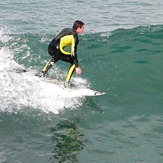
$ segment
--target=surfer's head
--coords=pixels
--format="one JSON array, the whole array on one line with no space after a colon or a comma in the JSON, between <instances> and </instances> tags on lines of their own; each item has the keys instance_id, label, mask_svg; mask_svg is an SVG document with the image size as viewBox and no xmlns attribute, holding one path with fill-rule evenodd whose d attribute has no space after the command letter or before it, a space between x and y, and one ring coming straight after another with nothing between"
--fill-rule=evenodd
<instances>
[{"instance_id":1,"label":"surfer's head","mask_svg":"<svg viewBox=\"0 0 163 163\"><path fill-rule=\"evenodd\" d=\"M81 20L76 20L73 25L73 29L76 30L77 33L80 34L84 32L84 22L80 21Z\"/></svg>"}]
</instances>

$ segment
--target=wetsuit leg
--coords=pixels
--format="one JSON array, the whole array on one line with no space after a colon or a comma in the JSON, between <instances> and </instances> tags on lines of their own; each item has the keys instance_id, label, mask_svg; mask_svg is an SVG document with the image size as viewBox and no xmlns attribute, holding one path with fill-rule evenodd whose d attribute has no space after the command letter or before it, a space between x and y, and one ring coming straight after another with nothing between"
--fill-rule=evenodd
<instances>
[{"instance_id":1,"label":"wetsuit leg","mask_svg":"<svg viewBox=\"0 0 163 163\"><path fill-rule=\"evenodd\" d=\"M42 72L43 76L45 76L45 75L48 71L54 64L55 63L59 60L58 53L59 55L59 53L58 49L54 48L56 49L48 49L49 54L52 56L52 59L49 60L44 67L41 72Z\"/></svg>"},{"instance_id":2,"label":"wetsuit leg","mask_svg":"<svg viewBox=\"0 0 163 163\"><path fill-rule=\"evenodd\" d=\"M41 72L43 73L43 76L45 76L45 75L50 68L54 65L54 59L53 58L49 60L44 67Z\"/></svg>"},{"instance_id":3,"label":"wetsuit leg","mask_svg":"<svg viewBox=\"0 0 163 163\"><path fill-rule=\"evenodd\" d=\"M73 58L69 55L66 55L62 53L60 53L59 58L61 60L65 62L69 62L71 65L69 69L67 74L66 81L66 82L70 83L69 82L74 72L76 66L75 65L73 62Z\"/></svg>"},{"instance_id":4,"label":"wetsuit leg","mask_svg":"<svg viewBox=\"0 0 163 163\"><path fill-rule=\"evenodd\" d=\"M71 79L72 75L74 72L75 68L75 64L72 64L69 69L67 74L66 81L67 82L69 83L70 79Z\"/></svg>"}]
</instances>

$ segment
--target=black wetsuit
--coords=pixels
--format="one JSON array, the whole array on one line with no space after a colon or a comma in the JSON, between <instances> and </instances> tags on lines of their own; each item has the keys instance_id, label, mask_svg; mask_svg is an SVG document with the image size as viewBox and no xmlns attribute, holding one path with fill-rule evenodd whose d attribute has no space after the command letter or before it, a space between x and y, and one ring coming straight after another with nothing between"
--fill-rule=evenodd
<instances>
[{"instance_id":1,"label":"black wetsuit","mask_svg":"<svg viewBox=\"0 0 163 163\"><path fill-rule=\"evenodd\" d=\"M48 53L52 56L52 60L55 64L58 60L63 60L63 61L71 63L71 65L68 72L66 79L67 83L69 81L76 67L78 67L77 50L77 46L79 41L77 32L73 29L69 28L66 28L64 29L58 33L55 37L50 43L48 47ZM65 48L65 47L70 46L70 52L66 51Z\"/></svg>"},{"instance_id":2,"label":"black wetsuit","mask_svg":"<svg viewBox=\"0 0 163 163\"><path fill-rule=\"evenodd\" d=\"M78 35L77 35L76 31L70 28L66 28L64 29L56 35L56 36L50 43L48 47L48 51L51 56L54 57L54 62L56 62L60 59L64 61L70 62L71 64L75 64L76 67L78 67L77 52L76 54L77 50L77 45L79 41L78 39ZM67 52L63 49L67 46L71 46L71 45L74 40L74 47L71 47L71 52L65 53ZM63 42L70 43L66 45L67 44L61 43ZM60 47L60 44L62 44L62 47ZM60 39L64 39L64 41L63 41ZM75 49L72 49L73 48ZM72 53L74 54L71 54Z\"/></svg>"}]
</instances>

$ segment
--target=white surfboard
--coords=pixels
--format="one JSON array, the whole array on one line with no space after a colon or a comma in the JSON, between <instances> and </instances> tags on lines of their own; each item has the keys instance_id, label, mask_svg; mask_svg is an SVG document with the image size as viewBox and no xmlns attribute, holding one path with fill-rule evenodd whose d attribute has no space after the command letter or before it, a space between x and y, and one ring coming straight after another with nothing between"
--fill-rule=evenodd
<instances>
[{"instance_id":1,"label":"white surfboard","mask_svg":"<svg viewBox=\"0 0 163 163\"><path fill-rule=\"evenodd\" d=\"M43 81L50 83L59 85L63 87L66 91L64 92L66 97L70 97L85 96L100 96L106 94L105 92L101 92L96 90L94 90L90 88L86 88L86 86L82 87L83 86L76 86L68 88L64 87L65 82L57 80L58 79L48 78L46 77L41 79L43 79ZM21 72L26 73L24 72L28 72L28 71L23 69ZM34 74L36 75L33 75L37 77L38 76L40 79L39 75Z\"/></svg>"},{"instance_id":2,"label":"white surfboard","mask_svg":"<svg viewBox=\"0 0 163 163\"><path fill-rule=\"evenodd\" d=\"M101 92L96 90L93 90L93 89L80 86L75 86L71 87L67 87L67 89L65 86L66 92L64 93L68 92L69 96L100 96L106 94L105 92ZM53 83L59 85L64 86L64 82L54 79L50 78L46 78L45 81L49 83Z\"/></svg>"},{"instance_id":3,"label":"white surfboard","mask_svg":"<svg viewBox=\"0 0 163 163\"><path fill-rule=\"evenodd\" d=\"M77 96L98 96L106 94L105 92L101 92L94 90L90 88L82 88L78 87L80 88L70 88L69 93L72 94L76 95Z\"/></svg>"}]
</instances>

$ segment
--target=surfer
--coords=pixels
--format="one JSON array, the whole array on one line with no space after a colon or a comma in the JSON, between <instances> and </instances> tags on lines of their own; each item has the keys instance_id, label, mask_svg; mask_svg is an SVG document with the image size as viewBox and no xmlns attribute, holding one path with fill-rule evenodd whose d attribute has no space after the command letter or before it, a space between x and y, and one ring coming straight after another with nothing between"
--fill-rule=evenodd
<instances>
[{"instance_id":1,"label":"surfer","mask_svg":"<svg viewBox=\"0 0 163 163\"><path fill-rule=\"evenodd\" d=\"M50 59L42 70L41 72L42 72L41 76L45 76L45 75L50 68L59 60L66 61L64 62L69 62L71 65L67 73L66 81L68 84L74 71L76 71L77 74L81 74L82 73L82 69L78 66L77 49L78 41L79 43L78 34L84 33L84 23L81 21L77 20L73 23L73 27L71 28L65 28L58 33L55 37L50 43L48 47L48 52L52 57L52 59ZM70 51L65 50L66 47L70 46Z\"/></svg>"}]
</instances>

